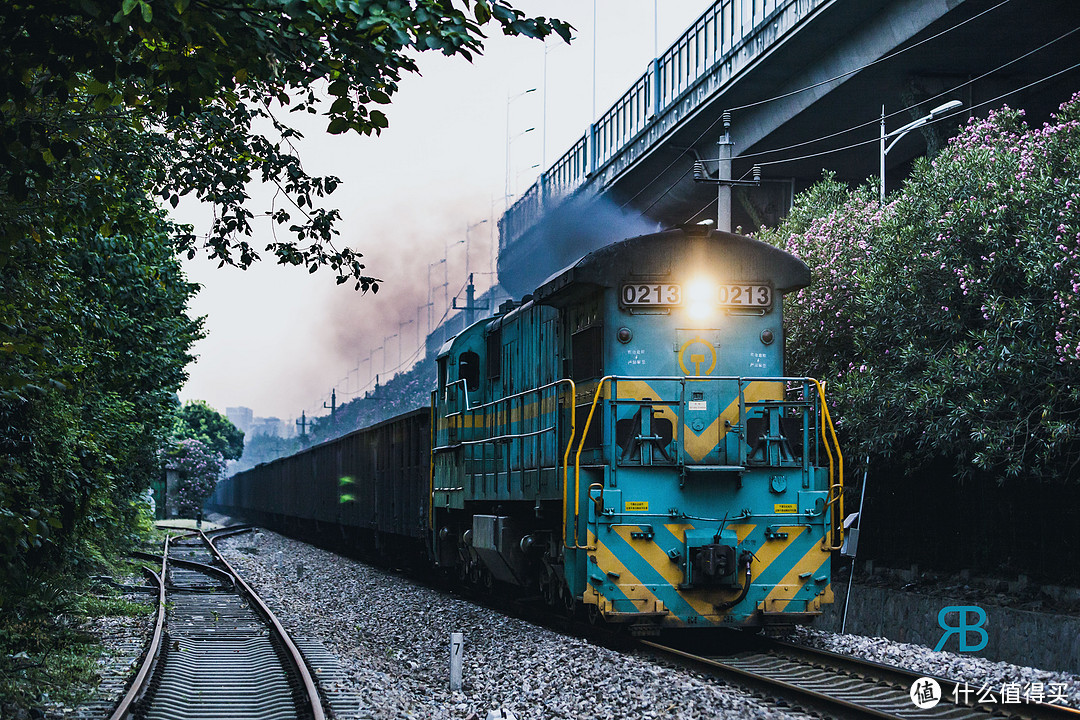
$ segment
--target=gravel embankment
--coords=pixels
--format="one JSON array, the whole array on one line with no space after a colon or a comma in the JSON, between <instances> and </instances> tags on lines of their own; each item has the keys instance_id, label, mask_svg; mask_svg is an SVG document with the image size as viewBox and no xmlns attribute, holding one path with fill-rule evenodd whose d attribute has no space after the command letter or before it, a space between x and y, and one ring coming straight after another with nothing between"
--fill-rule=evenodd
<instances>
[{"instance_id":1,"label":"gravel embankment","mask_svg":"<svg viewBox=\"0 0 1080 720\"><path fill-rule=\"evenodd\" d=\"M419 585L400 577L268 532L222 540L220 545L231 562L253 584L290 631L298 636L317 638L336 654L361 701L358 718L465 718L474 711L482 720L489 709L504 708L520 718L739 718L804 719L808 716L775 708L739 691L680 670L661 667L645 659L622 654L521 621ZM465 633L464 691L448 691L449 632Z\"/></svg>"},{"instance_id":2,"label":"gravel embankment","mask_svg":"<svg viewBox=\"0 0 1080 720\"><path fill-rule=\"evenodd\" d=\"M984 687L999 693L1004 683L1018 684L1022 687L1021 694L1033 683L1041 683L1044 691L1049 695L1051 684L1064 684L1065 704L1080 709L1080 677L1068 673L1049 671L948 652L936 652L925 646L896 642L883 638L825 632L811 628L796 628L790 640L810 646L900 667L968 684L975 692ZM950 685L945 691L950 694L953 689Z\"/></svg>"}]
</instances>

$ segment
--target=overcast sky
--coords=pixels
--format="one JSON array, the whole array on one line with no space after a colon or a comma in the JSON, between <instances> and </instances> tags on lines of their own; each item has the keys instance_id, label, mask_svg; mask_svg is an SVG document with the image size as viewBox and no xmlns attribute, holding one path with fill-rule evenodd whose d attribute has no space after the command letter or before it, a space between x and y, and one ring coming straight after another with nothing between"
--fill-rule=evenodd
<instances>
[{"instance_id":1,"label":"overcast sky","mask_svg":"<svg viewBox=\"0 0 1080 720\"><path fill-rule=\"evenodd\" d=\"M556 38L545 44L524 38L491 37L484 55L472 62L429 53L420 56L421 76L405 77L387 112L391 125L380 137L325 136L325 122L295 115L307 137L300 148L308 172L337 175L344 183L330 198L342 213L340 242L364 253L368 273L385 281L377 294L359 294L349 284L336 287L333 272L280 267L266 260L245 272L200 259L184 263L190 279L204 287L191 305L192 314L205 316L209 336L194 347L198 356L180 398L205 400L222 412L229 406L249 406L256 415L289 418L317 414L335 387L340 403L351 398L371 377L415 353L426 331L430 271L436 320L444 314L443 267L447 268L451 298L465 282L465 230L485 220L469 232L470 264L479 291L488 286L494 223L504 207L508 107L511 154L510 189L514 195L530 187L541 167L547 167L579 138L593 118L593 3L580 0L518 1L515 5L528 13L559 17L576 26L576 39L568 46ZM596 0L595 114L602 114L644 70L654 55L654 0ZM662 51L712 3L707 0L664 0L655 32ZM187 202L174 215L204 233L209 224L208 210ZM258 226L253 245L261 248L272 236L270 223ZM269 205L270 193L254 189L258 211Z\"/></svg>"}]
</instances>

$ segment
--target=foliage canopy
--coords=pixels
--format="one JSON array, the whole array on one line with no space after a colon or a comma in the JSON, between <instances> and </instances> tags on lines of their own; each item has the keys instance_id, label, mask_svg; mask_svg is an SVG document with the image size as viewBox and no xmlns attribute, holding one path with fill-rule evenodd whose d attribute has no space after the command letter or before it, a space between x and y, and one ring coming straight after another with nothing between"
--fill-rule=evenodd
<instances>
[{"instance_id":1,"label":"foliage canopy","mask_svg":"<svg viewBox=\"0 0 1080 720\"><path fill-rule=\"evenodd\" d=\"M93 211L104 199L92 183L72 188L70 176L94 167L96 155L113 147L112 135L96 131L105 123L123 123L138 139L128 149L149 160L151 190L174 206L189 192L215 207L216 218L206 243L211 258L245 267L259 257L246 238L253 233L246 185L255 179L277 186L291 204L268 212L275 224L289 227L290 236L265 245L280 262L316 269L326 264L337 272L339 282L354 280L358 289L377 289L377 279L364 274L359 252L332 246L337 211L316 206L319 198L335 191L338 178L308 176L291 143L300 134L277 116L279 112L325 113L328 133L379 133L389 122L381 107L389 103L403 73L417 72L415 54L426 50L470 58L481 50L484 26L494 26L506 34L543 38L554 31L569 41L570 27L561 21L529 17L500 0L122 0L14 0L0 10L0 66L7 68L0 90L0 186L27 212L6 219L0 239L0 264L18 237L44 231L35 217L73 191L91 201L75 211L95 229L103 225ZM179 247L193 257L197 240L189 232L178 236ZM137 218L110 218L109 230L124 233Z\"/></svg>"},{"instance_id":2,"label":"foliage canopy","mask_svg":"<svg viewBox=\"0 0 1080 720\"><path fill-rule=\"evenodd\" d=\"M1063 481L1080 477L1080 198L1080 94L1041 128L1028 128L1021 111L1004 108L983 119L972 119L935 159L918 161L905 187L882 208L870 186L851 191L829 178L801 196L790 218L764 237L803 257L812 268L814 283L788 300L786 317L791 370L827 379L844 432L857 453L900 464L913 473L945 458L962 475Z\"/></svg>"}]
</instances>

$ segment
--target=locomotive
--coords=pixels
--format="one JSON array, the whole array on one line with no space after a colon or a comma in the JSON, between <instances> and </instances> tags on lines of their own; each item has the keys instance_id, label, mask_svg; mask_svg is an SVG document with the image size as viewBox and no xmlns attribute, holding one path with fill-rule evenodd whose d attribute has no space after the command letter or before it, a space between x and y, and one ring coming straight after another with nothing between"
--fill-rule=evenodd
<instances>
[{"instance_id":1,"label":"locomotive","mask_svg":"<svg viewBox=\"0 0 1080 720\"><path fill-rule=\"evenodd\" d=\"M648 635L669 628L716 626L755 627L808 622L832 599L830 557L842 542L842 456L820 383L812 378L785 376L782 296L810 284L808 266L789 253L748 237L694 226L630 238L592 252L540 285L533 294L466 328L440 348L431 405L252 469L219 483L211 507L289 532L328 533L388 555L408 554L472 584L492 589L510 586L541 594L548 603Z\"/></svg>"}]
</instances>

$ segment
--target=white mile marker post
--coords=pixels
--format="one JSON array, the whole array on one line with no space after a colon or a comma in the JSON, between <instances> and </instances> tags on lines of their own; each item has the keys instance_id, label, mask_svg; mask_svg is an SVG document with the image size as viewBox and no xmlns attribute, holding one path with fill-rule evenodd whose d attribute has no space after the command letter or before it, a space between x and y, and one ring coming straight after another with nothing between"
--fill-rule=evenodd
<instances>
[{"instance_id":1,"label":"white mile marker post","mask_svg":"<svg viewBox=\"0 0 1080 720\"><path fill-rule=\"evenodd\" d=\"M463 633L451 633L450 638L450 689L453 691L460 691L462 687L463 640Z\"/></svg>"}]
</instances>

